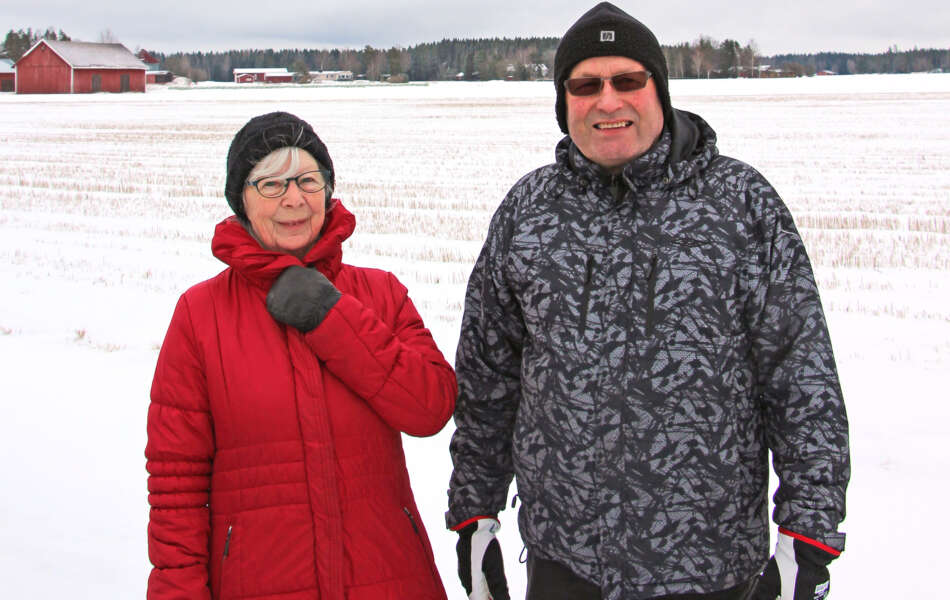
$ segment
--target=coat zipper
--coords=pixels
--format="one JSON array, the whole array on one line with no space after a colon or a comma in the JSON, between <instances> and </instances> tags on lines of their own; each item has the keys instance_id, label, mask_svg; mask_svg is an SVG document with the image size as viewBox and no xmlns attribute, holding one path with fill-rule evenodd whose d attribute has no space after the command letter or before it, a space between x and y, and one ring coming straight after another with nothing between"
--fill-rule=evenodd
<instances>
[{"instance_id":1,"label":"coat zipper","mask_svg":"<svg viewBox=\"0 0 950 600\"><path fill-rule=\"evenodd\" d=\"M655 304L658 256L655 251L651 257L647 283L647 299L646 306L647 312L645 326L645 332L647 336L651 336L653 332L655 316Z\"/></svg>"},{"instance_id":2,"label":"coat zipper","mask_svg":"<svg viewBox=\"0 0 950 600\"><path fill-rule=\"evenodd\" d=\"M588 255L586 262L584 284L581 301L580 326L580 332L582 336L586 328L588 313L588 305L590 300L591 290L590 291L592 277L593 261L593 257Z\"/></svg>"},{"instance_id":3,"label":"coat zipper","mask_svg":"<svg viewBox=\"0 0 950 600\"><path fill-rule=\"evenodd\" d=\"M227 529L221 561L221 567L219 571L218 592L218 596L224 599L223 588L225 565L229 553L229 549L233 528L233 524L229 524Z\"/></svg>"},{"instance_id":4,"label":"coat zipper","mask_svg":"<svg viewBox=\"0 0 950 600\"><path fill-rule=\"evenodd\" d=\"M229 552L229 547L233 529L233 525L229 525L226 533L226 537L223 552L223 558L227 559Z\"/></svg>"},{"instance_id":5,"label":"coat zipper","mask_svg":"<svg viewBox=\"0 0 950 600\"><path fill-rule=\"evenodd\" d=\"M401 508L406 515L417 538L422 552L423 559L429 564L430 570L433 576L434 583L438 586L440 579L435 568L434 562L430 558L420 531L412 514L408 507L405 506Z\"/></svg>"}]
</instances>

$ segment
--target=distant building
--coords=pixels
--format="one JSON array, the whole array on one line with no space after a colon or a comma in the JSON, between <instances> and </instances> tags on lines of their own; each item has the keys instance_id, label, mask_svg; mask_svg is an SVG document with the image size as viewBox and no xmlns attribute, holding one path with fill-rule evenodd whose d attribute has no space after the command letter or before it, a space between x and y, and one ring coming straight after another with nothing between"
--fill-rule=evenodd
<instances>
[{"instance_id":1,"label":"distant building","mask_svg":"<svg viewBox=\"0 0 950 600\"><path fill-rule=\"evenodd\" d=\"M170 83L175 76L169 71L161 69L161 60L146 50L142 48L135 56L145 64L147 69L146 74L146 84L161 84Z\"/></svg>"},{"instance_id":2,"label":"distant building","mask_svg":"<svg viewBox=\"0 0 950 600\"><path fill-rule=\"evenodd\" d=\"M309 74L311 81L317 82L324 81L352 81L354 78L352 71L311 71Z\"/></svg>"},{"instance_id":3,"label":"distant building","mask_svg":"<svg viewBox=\"0 0 950 600\"><path fill-rule=\"evenodd\" d=\"M289 83L293 81L293 73L289 72L286 68L234 68L233 73L235 83L252 83L256 82L269 83Z\"/></svg>"},{"instance_id":4,"label":"distant building","mask_svg":"<svg viewBox=\"0 0 950 600\"><path fill-rule=\"evenodd\" d=\"M143 62L148 70L160 70L160 59L156 57L145 49L141 49L136 55L137 58Z\"/></svg>"},{"instance_id":5,"label":"distant building","mask_svg":"<svg viewBox=\"0 0 950 600\"><path fill-rule=\"evenodd\" d=\"M166 70L146 71L146 82L149 84L162 84L171 83L174 78L174 74Z\"/></svg>"},{"instance_id":6,"label":"distant building","mask_svg":"<svg viewBox=\"0 0 950 600\"><path fill-rule=\"evenodd\" d=\"M7 58L0 58L0 92L15 92L15 75L14 64L12 60Z\"/></svg>"},{"instance_id":7,"label":"distant building","mask_svg":"<svg viewBox=\"0 0 950 600\"><path fill-rule=\"evenodd\" d=\"M797 77L793 71L774 68L770 65L760 65L753 68L742 67L738 72L738 76L744 78L786 78Z\"/></svg>"},{"instance_id":8,"label":"distant building","mask_svg":"<svg viewBox=\"0 0 950 600\"><path fill-rule=\"evenodd\" d=\"M821 76L832 76L837 75L837 73L831 70L821 70L817 71L816 75Z\"/></svg>"},{"instance_id":9,"label":"distant building","mask_svg":"<svg viewBox=\"0 0 950 600\"><path fill-rule=\"evenodd\" d=\"M39 41L15 63L17 93L78 93L107 92L145 92L146 66L121 43L97 43L49 40L44 39Z\"/></svg>"}]
</instances>

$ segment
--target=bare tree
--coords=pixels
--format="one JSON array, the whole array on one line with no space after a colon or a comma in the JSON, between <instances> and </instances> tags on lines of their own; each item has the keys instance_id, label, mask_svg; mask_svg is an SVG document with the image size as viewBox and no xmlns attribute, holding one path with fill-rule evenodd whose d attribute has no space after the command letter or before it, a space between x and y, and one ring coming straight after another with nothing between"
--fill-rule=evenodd
<instances>
[{"instance_id":1,"label":"bare tree","mask_svg":"<svg viewBox=\"0 0 950 600\"><path fill-rule=\"evenodd\" d=\"M757 44L754 39L750 39L740 52L742 67L748 71L750 77L755 76L756 61L759 55L759 52Z\"/></svg>"},{"instance_id":2,"label":"bare tree","mask_svg":"<svg viewBox=\"0 0 950 600\"><path fill-rule=\"evenodd\" d=\"M694 66L697 78L700 78L704 76L708 78L712 65L713 58L716 52L716 42L710 37L702 35L697 39L691 51Z\"/></svg>"},{"instance_id":3,"label":"bare tree","mask_svg":"<svg viewBox=\"0 0 950 600\"><path fill-rule=\"evenodd\" d=\"M311 79L308 64L302 59L297 59L293 65L293 69L295 78L298 83L310 83Z\"/></svg>"},{"instance_id":4,"label":"bare tree","mask_svg":"<svg viewBox=\"0 0 950 600\"><path fill-rule=\"evenodd\" d=\"M108 27L104 30L100 31L99 36L99 43L119 43L119 41L115 34Z\"/></svg>"}]
</instances>

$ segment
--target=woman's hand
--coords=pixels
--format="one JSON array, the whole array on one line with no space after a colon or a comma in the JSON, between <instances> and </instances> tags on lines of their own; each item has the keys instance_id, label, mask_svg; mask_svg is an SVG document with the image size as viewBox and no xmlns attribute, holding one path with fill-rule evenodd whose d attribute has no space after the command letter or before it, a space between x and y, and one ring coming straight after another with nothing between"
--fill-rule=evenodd
<instances>
[{"instance_id":1,"label":"woman's hand","mask_svg":"<svg viewBox=\"0 0 950 600\"><path fill-rule=\"evenodd\" d=\"M280 322L294 327L304 333L311 331L320 324L341 296L340 291L318 270L295 265L287 268L280 274L267 294L266 307L273 318Z\"/></svg>"}]
</instances>

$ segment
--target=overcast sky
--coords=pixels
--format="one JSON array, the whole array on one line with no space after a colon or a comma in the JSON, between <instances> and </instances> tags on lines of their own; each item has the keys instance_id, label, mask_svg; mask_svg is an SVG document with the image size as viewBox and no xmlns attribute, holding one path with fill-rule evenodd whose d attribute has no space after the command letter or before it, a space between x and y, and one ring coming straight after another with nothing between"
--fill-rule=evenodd
<instances>
[{"instance_id":1,"label":"overcast sky","mask_svg":"<svg viewBox=\"0 0 950 600\"><path fill-rule=\"evenodd\" d=\"M327 3L313 0L280 0L273 3L245 0L184 0L132 2L127 0L1 0L0 29L3 35L11 29L61 29L76 40L100 41L106 29L130 49L143 48L164 52L253 48L347 48L407 46L449 38L560 36L577 18L597 2L570 0L345 0ZM950 2L943 0L802 0L795 2L775 2L771 0L655 0L651 2L618 1L614 3L650 27L663 45L689 42L704 34L720 41L729 37L744 44L753 39L764 56L780 53L834 51L879 53L896 44L900 48L950 48Z\"/></svg>"}]
</instances>

